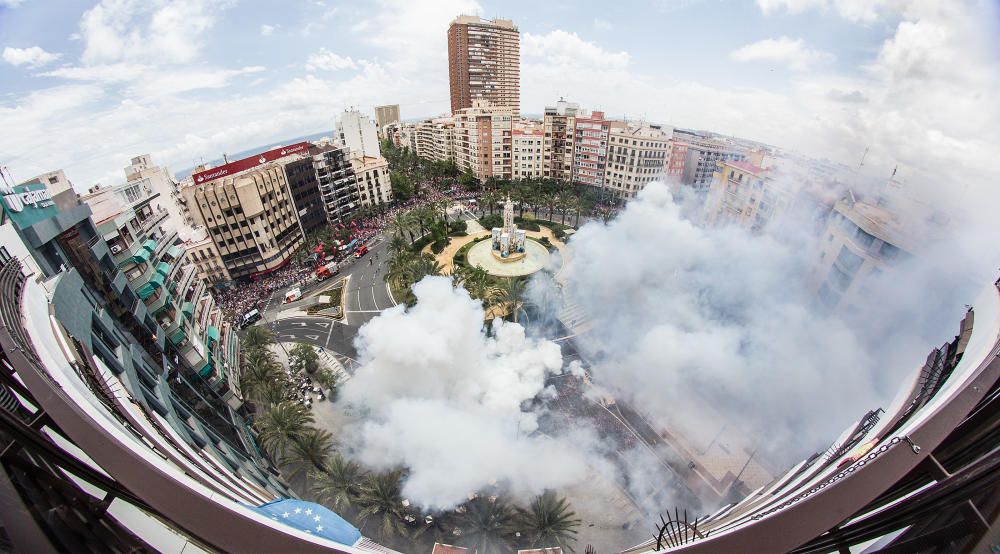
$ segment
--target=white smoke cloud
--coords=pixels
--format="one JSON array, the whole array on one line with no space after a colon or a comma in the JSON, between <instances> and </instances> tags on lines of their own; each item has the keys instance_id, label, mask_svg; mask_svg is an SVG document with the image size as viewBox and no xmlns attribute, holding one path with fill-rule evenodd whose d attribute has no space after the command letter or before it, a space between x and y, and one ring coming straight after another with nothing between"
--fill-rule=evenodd
<instances>
[{"instance_id":1,"label":"white smoke cloud","mask_svg":"<svg viewBox=\"0 0 1000 554\"><path fill-rule=\"evenodd\" d=\"M361 358L356 375L345 385L341 401L364 408L366 419L350 431L356 456L370 468L406 467L410 470L402 492L414 502L432 508L445 509L464 501L468 494L496 482L515 494L525 496L578 481L584 477L587 464L563 438L549 438L535 434L539 414L521 408L538 395L551 396L555 390L546 390L545 375L560 372L562 359L559 347L550 341L527 338L521 325L495 321L491 337L483 329L484 312L481 304L445 277L429 277L413 286L418 304L408 309L401 306L385 311L362 328L356 341Z\"/></svg>"}]
</instances>

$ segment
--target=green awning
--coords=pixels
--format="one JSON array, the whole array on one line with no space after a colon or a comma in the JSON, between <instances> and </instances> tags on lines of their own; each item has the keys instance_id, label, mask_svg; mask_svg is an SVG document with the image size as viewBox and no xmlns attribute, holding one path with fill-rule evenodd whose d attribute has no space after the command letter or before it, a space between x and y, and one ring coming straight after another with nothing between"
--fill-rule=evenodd
<instances>
[{"instance_id":1,"label":"green awning","mask_svg":"<svg viewBox=\"0 0 1000 554\"><path fill-rule=\"evenodd\" d=\"M180 245L174 245L167 249L167 254L171 256L172 259L176 260L182 255L184 250Z\"/></svg>"},{"instance_id":2,"label":"green awning","mask_svg":"<svg viewBox=\"0 0 1000 554\"><path fill-rule=\"evenodd\" d=\"M175 346L179 346L187 337L185 332L183 328L179 329L169 337L170 342Z\"/></svg>"},{"instance_id":3,"label":"green awning","mask_svg":"<svg viewBox=\"0 0 1000 554\"><path fill-rule=\"evenodd\" d=\"M165 275L156 270L148 282L138 289L137 293L142 300L144 300L151 296L154 292L162 286L165 279Z\"/></svg>"},{"instance_id":4,"label":"green awning","mask_svg":"<svg viewBox=\"0 0 1000 554\"><path fill-rule=\"evenodd\" d=\"M191 302L185 302L183 305L181 310L183 315L190 319L193 317L194 308L194 304Z\"/></svg>"},{"instance_id":5,"label":"green awning","mask_svg":"<svg viewBox=\"0 0 1000 554\"><path fill-rule=\"evenodd\" d=\"M166 262L159 262L156 267L156 273L161 275L165 278L169 274L170 270L170 264Z\"/></svg>"},{"instance_id":6,"label":"green awning","mask_svg":"<svg viewBox=\"0 0 1000 554\"><path fill-rule=\"evenodd\" d=\"M220 332L218 328L210 325L207 330L207 334L209 341L218 341L220 336Z\"/></svg>"},{"instance_id":7,"label":"green awning","mask_svg":"<svg viewBox=\"0 0 1000 554\"><path fill-rule=\"evenodd\" d=\"M211 361L208 361L202 368L198 370L198 375L202 378L207 378L211 376L214 371L214 367Z\"/></svg>"},{"instance_id":8,"label":"green awning","mask_svg":"<svg viewBox=\"0 0 1000 554\"><path fill-rule=\"evenodd\" d=\"M138 250L136 254L124 260L118 267L123 267L126 265L144 263L148 261L153 251L155 250L156 242L152 240L147 240Z\"/></svg>"}]
</instances>

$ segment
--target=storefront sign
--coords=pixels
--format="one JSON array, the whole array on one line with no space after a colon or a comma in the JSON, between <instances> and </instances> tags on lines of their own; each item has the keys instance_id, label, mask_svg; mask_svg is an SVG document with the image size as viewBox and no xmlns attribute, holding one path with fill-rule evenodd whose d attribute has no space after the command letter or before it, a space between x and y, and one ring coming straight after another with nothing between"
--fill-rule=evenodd
<instances>
[{"instance_id":1,"label":"storefront sign","mask_svg":"<svg viewBox=\"0 0 1000 554\"><path fill-rule=\"evenodd\" d=\"M270 150L260 154L226 164L222 166L196 173L192 175L195 184L201 184L209 181L241 172L292 154L307 152L311 143L301 142L295 144Z\"/></svg>"}]
</instances>

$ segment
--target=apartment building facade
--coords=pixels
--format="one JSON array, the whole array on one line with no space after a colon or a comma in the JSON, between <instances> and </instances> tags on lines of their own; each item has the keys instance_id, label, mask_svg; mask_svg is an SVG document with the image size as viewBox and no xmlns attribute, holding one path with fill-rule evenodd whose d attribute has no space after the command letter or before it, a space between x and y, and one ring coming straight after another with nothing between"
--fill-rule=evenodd
<instances>
[{"instance_id":1,"label":"apartment building facade","mask_svg":"<svg viewBox=\"0 0 1000 554\"><path fill-rule=\"evenodd\" d=\"M500 19L485 20L475 16L461 15L451 22L448 32L449 79L452 115L470 107L478 100L486 101L495 106L509 108L515 116L520 110L519 79L520 50L519 45L519 31L512 21Z\"/></svg>"},{"instance_id":2,"label":"apartment building facade","mask_svg":"<svg viewBox=\"0 0 1000 554\"><path fill-rule=\"evenodd\" d=\"M560 99L555 106L546 106L543 118L544 147L543 160L543 177L568 183L572 181L573 164L575 153L574 145L575 137L575 121L579 111L579 105Z\"/></svg>"},{"instance_id":3,"label":"apartment building facade","mask_svg":"<svg viewBox=\"0 0 1000 554\"><path fill-rule=\"evenodd\" d=\"M455 161L460 170L470 170L479 181L484 181L490 177L507 180L512 179L513 146L513 126L514 114L512 108L492 106L486 101L476 100L470 108L463 109L454 115L455 151Z\"/></svg>"},{"instance_id":4,"label":"apartment building facade","mask_svg":"<svg viewBox=\"0 0 1000 554\"><path fill-rule=\"evenodd\" d=\"M337 134L340 144L346 147L350 152L351 156L364 157L380 157L381 153L376 124L366 115L355 109L350 109L342 113L337 126Z\"/></svg>"},{"instance_id":5,"label":"apartment building facade","mask_svg":"<svg viewBox=\"0 0 1000 554\"><path fill-rule=\"evenodd\" d=\"M574 126L572 182L599 188L604 186L609 144L609 135L613 122L605 120L603 111L595 111L588 115L580 115L575 118Z\"/></svg>"},{"instance_id":6,"label":"apartment building facade","mask_svg":"<svg viewBox=\"0 0 1000 554\"><path fill-rule=\"evenodd\" d=\"M724 141L695 134L675 131L676 143L684 143L686 149L683 171L681 175L681 183L692 188L698 192L707 192L710 187L719 162L746 160L748 151L744 148Z\"/></svg>"},{"instance_id":7,"label":"apartment building facade","mask_svg":"<svg viewBox=\"0 0 1000 554\"><path fill-rule=\"evenodd\" d=\"M391 202L392 196L392 190L389 175L388 161L384 158L367 157L361 158L351 158L351 166L356 179L361 207L367 208Z\"/></svg>"},{"instance_id":8,"label":"apartment building facade","mask_svg":"<svg viewBox=\"0 0 1000 554\"><path fill-rule=\"evenodd\" d=\"M361 205L360 193L353 165L349 151L345 148L332 145L312 146L310 153L318 184L327 223L331 225L346 221Z\"/></svg>"},{"instance_id":9,"label":"apartment building facade","mask_svg":"<svg viewBox=\"0 0 1000 554\"><path fill-rule=\"evenodd\" d=\"M512 169L512 176L513 180L534 179L540 179L543 175L544 132L540 127L532 126L522 126L514 129L512 135L513 156Z\"/></svg>"},{"instance_id":10,"label":"apartment building facade","mask_svg":"<svg viewBox=\"0 0 1000 554\"><path fill-rule=\"evenodd\" d=\"M670 158L672 130L645 122L633 122L614 126L610 129L608 157L603 186L614 193L618 199L632 199L647 185L651 182L664 179Z\"/></svg>"},{"instance_id":11,"label":"apartment building facade","mask_svg":"<svg viewBox=\"0 0 1000 554\"><path fill-rule=\"evenodd\" d=\"M375 106L375 116L376 124L379 130L383 129L386 125L401 122L399 104L391 104L389 105Z\"/></svg>"}]
</instances>

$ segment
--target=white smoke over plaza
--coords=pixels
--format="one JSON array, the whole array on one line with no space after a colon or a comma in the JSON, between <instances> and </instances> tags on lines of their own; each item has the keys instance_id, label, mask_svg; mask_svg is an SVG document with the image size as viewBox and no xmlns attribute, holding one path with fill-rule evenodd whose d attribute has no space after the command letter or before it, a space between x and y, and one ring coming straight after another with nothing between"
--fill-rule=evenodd
<instances>
[{"instance_id":1,"label":"white smoke over plaza","mask_svg":"<svg viewBox=\"0 0 1000 554\"><path fill-rule=\"evenodd\" d=\"M559 372L563 360L558 346L552 342L526 337L521 325L496 321L490 337L483 331L484 312L481 304L444 277L429 277L413 286L418 303L407 310L401 305L385 312L361 329L357 341L361 358L357 375L343 387L342 401L360 408L368 415L362 423L347 432L355 437L356 456L367 466L380 469L404 466L410 470L402 492L418 504L437 509L450 508L467 499L467 495L495 482L516 494L531 495L582 479L586 466L562 438L530 436L537 428L537 413L522 410L522 405L545 391L545 374Z\"/></svg>"}]
</instances>

